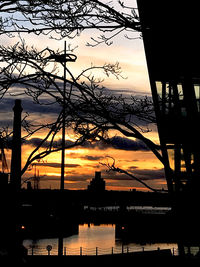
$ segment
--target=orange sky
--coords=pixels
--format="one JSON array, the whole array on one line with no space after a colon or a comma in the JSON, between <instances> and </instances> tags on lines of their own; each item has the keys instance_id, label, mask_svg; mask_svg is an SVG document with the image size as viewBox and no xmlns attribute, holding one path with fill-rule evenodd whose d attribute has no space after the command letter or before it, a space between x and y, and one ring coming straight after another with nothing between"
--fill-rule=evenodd
<instances>
[{"instance_id":1,"label":"orange sky","mask_svg":"<svg viewBox=\"0 0 200 267\"><path fill-rule=\"evenodd\" d=\"M111 157L116 160L115 165L118 167L128 171L137 177L143 179L148 184L153 187L161 189L166 187L162 165L152 153L151 151L140 150L134 151L135 150L116 149L115 148L100 145L102 146L86 147L79 147L71 149L65 151L65 188L74 190L77 189L86 189L91 179L94 177L95 171L101 171L106 183L106 189L109 190L131 190L129 189L147 190L143 185L123 174L112 172L108 172L108 169L100 163L113 163ZM40 188L59 188L61 153L53 153L41 161L36 163L36 168L34 167L28 170L23 177L23 180L29 177L33 177L35 173L40 176L40 180L39 184ZM26 159L34 147L29 145L23 145L22 148L23 154L22 161L22 165L24 165ZM157 134L150 133L150 135L155 135ZM34 183L32 179L32 187ZM27 187L25 183L23 187Z\"/></svg>"},{"instance_id":2,"label":"orange sky","mask_svg":"<svg viewBox=\"0 0 200 267\"><path fill-rule=\"evenodd\" d=\"M126 170L131 171L134 175L144 179L147 183L154 187L159 188L165 187L165 179L163 179L163 167L150 151L138 151L109 148L87 148L83 147L69 150L66 150L66 173L65 188L70 189L86 189L89 182L94 176L95 171L102 171L102 176L106 182L106 189L111 190L128 190L136 188L140 190L146 190L137 182L119 174L106 172L106 168L99 163L106 161L106 156L110 156L116 159L116 166ZM71 64L70 68L73 73L77 74L92 63L99 65L106 63L112 63L119 62L122 68L125 79L118 80L112 77L106 78L103 84L112 89L122 91L127 89L131 91L133 95L143 94L147 95L151 95L148 74L142 39L137 39L132 41L125 38L124 33L114 39L113 45L109 46L103 44L93 48L85 46L87 42L94 33L93 31L82 32L84 33L80 37L72 40L67 40L67 44L71 44L78 47L75 51L78 58L76 63ZM59 188L59 180L60 170L58 166L61 157L60 153L55 153L44 159L36 169L39 170L41 188ZM64 41L48 39L48 36L37 36L30 34L28 35L22 35L28 45L34 44L38 49L42 49L47 46L53 49L63 49ZM12 111L10 106L10 110L0 110L0 123L5 125L6 120L12 121ZM50 115L42 113L38 114L34 113L34 107L29 117L34 121L37 121L38 117L43 120L50 119ZM23 145L22 166L33 148L29 145ZM19 41L18 37L14 38L10 38L6 37L1 40L1 44L8 45L14 44ZM158 140L156 130L154 126L153 132L148 133L148 137L157 142ZM34 176L34 169L26 172L23 179ZM7 151L7 159L10 163L10 153ZM27 111L25 107L24 113Z\"/></svg>"},{"instance_id":3,"label":"orange sky","mask_svg":"<svg viewBox=\"0 0 200 267\"><path fill-rule=\"evenodd\" d=\"M150 151L145 152L143 151L133 151L117 150L110 148L102 151L97 149L94 150L82 148L75 149L66 151L65 184L65 188L70 189L86 189L89 182L94 176L95 171L102 171L102 176L106 182L106 190L129 190L135 188L139 188L143 187L139 183L129 179L126 175L120 175L112 172L108 173L105 171L108 169L100 164L108 161L106 160L112 161L106 157L111 156L116 159L116 166L124 169L132 171L135 176L142 176L142 171L146 170L146 172L154 170L155 172L161 170L162 166L157 159L153 157ZM43 162L39 162L36 168L36 172L37 174L39 169L40 180L40 186L48 188L59 188L59 184L60 170L59 165L61 157L60 153L56 153L51 155L43 160ZM160 180L152 174L152 181L146 181L147 183L158 188L162 187L159 183L163 183L163 180ZM30 146L23 146L23 155L29 154L31 149ZM25 173L24 177L34 176L35 168ZM155 181L153 181L155 177Z\"/></svg>"}]
</instances>

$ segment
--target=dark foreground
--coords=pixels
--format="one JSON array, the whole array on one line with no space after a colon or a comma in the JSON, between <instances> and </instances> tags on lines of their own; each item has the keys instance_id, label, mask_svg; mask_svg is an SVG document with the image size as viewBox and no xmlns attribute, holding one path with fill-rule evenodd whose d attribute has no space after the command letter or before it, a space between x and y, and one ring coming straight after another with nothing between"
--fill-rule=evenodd
<instances>
[{"instance_id":1,"label":"dark foreground","mask_svg":"<svg viewBox=\"0 0 200 267\"><path fill-rule=\"evenodd\" d=\"M178 266L200 266L200 258L193 258L176 256L172 256L171 251L169 250L162 250L158 251L138 252L126 254L111 255L93 256L27 256L22 260L18 260L5 257L0 257L0 266L17 266L16 263L20 266L52 266L56 267L65 266L122 266L141 266L139 267L145 266L162 267L169 266L167 267Z\"/></svg>"}]
</instances>

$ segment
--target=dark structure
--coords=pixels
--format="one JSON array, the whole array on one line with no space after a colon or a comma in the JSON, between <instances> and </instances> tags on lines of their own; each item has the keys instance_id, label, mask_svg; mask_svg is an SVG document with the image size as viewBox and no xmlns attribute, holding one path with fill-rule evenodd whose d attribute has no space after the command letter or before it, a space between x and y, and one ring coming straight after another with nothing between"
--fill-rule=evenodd
<instances>
[{"instance_id":1,"label":"dark structure","mask_svg":"<svg viewBox=\"0 0 200 267\"><path fill-rule=\"evenodd\" d=\"M0 261L6 262L5 266L15 262L23 263L23 259L26 255L26 249L22 246L22 242L21 237L19 230L19 219L18 215L19 207L19 195L21 187L21 115L22 109L20 100L16 100L15 105L13 109L14 113L13 132L12 148L11 171L10 183L8 184L8 173L0 173L0 208L1 212L0 231Z\"/></svg>"},{"instance_id":2,"label":"dark structure","mask_svg":"<svg viewBox=\"0 0 200 267\"><path fill-rule=\"evenodd\" d=\"M9 174L0 172L0 188L4 188L3 189L8 186L8 175Z\"/></svg>"},{"instance_id":3,"label":"dark structure","mask_svg":"<svg viewBox=\"0 0 200 267\"><path fill-rule=\"evenodd\" d=\"M14 113L13 130L12 149L11 168L11 173L10 182L13 188L17 189L15 190L20 190L21 188L21 115L23 108L22 110L21 104L21 100L17 99L16 101L15 99L15 105L13 109Z\"/></svg>"},{"instance_id":4,"label":"dark structure","mask_svg":"<svg viewBox=\"0 0 200 267\"><path fill-rule=\"evenodd\" d=\"M178 227L184 236L188 231L188 238L195 238L198 243L200 241L200 237L198 229L199 225L199 219L198 211L199 207L200 173L200 129L199 125L200 113L200 70L199 65L200 59L199 34L199 14L198 1L193 1L188 2L179 0L175 1L171 0L165 1L155 0L151 1L143 0L137 0L140 18L151 87L155 110L162 152L164 158L166 178L169 191L175 200L175 211L179 214Z\"/></svg>"},{"instance_id":5,"label":"dark structure","mask_svg":"<svg viewBox=\"0 0 200 267\"><path fill-rule=\"evenodd\" d=\"M194 189L200 184L199 180L200 168L200 144L199 137L200 129L198 124L200 116L200 73L199 64L200 56L198 31L199 27L198 14L198 4L194 1L188 5L188 3L181 1L176 1L176 5L172 1L161 1L157 0L153 1L138 0L138 4L142 27L143 36L151 86L155 109L162 151L165 160L166 174L169 191L181 191L189 187Z\"/></svg>"},{"instance_id":6,"label":"dark structure","mask_svg":"<svg viewBox=\"0 0 200 267\"><path fill-rule=\"evenodd\" d=\"M89 186L88 184L88 190L92 192L101 192L105 191L105 182L101 177L101 172L95 172L95 176L91 181Z\"/></svg>"}]
</instances>

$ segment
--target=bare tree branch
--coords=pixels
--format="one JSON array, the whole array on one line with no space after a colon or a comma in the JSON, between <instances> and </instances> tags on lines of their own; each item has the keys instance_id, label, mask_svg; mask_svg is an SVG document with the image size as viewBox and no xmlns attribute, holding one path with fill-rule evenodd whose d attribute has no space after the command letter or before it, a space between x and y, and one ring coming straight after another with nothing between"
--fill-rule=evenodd
<instances>
[{"instance_id":1,"label":"bare tree branch","mask_svg":"<svg viewBox=\"0 0 200 267\"><path fill-rule=\"evenodd\" d=\"M45 1L38 0L34 1L28 0L19 0L17 1L0 1L0 34L7 34L8 36L12 36L17 33L34 33L37 35L43 34L48 35L52 38L73 38L80 34L83 30L90 29L97 29L103 33L96 40L93 36L92 40L93 42L92 46L96 45L103 42L109 45L114 37L128 28L132 32L141 32L139 17L137 13L137 7L128 7L123 4L123 2L119 1L105 3L104 1L92 0L59 0L55 1L51 0Z\"/></svg>"},{"instance_id":2,"label":"bare tree branch","mask_svg":"<svg viewBox=\"0 0 200 267\"><path fill-rule=\"evenodd\" d=\"M108 163L104 163L100 162L100 164L108 168L108 171L112 171L124 174L128 176L134 180L135 180L146 187L147 188L152 191L155 192L165 191L168 192L168 190L164 190L156 189L150 186L141 179L138 178L129 172L127 172L127 171L115 166L115 159L109 156L106 156L111 159L112 159L112 163L111 165L108 161Z\"/></svg>"},{"instance_id":3,"label":"bare tree branch","mask_svg":"<svg viewBox=\"0 0 200 267\"><path fill-rule=\"evenodd\" d=\"M77 140L70 147L83 144L85 140L95 141L100 139L108 143L110 130L118 131L127 137L136 138L142 141L151 150L161 163L165 166L165 162L160 150L160 146L144 136L144 133L150 131L148 124L155 123L155 121L153 105L151 99L147 97L140 98L131 96L127 97L120 95L115 95L108 89L101 85L103 79L97 79L91 71L96 69L101 70L106 76L113 75L118 79L123 77L119 63L111 64L107 63L102 66L90 66L74 77L68 66L66 70L68 77L66 80L66 96L65 100L66 114L65 122L67 127L71 129L76 134ZM34 102L40 105L45 105L49 103L56 103L62 112L63 105L63 86L64 78L58 75L57 66L51 60L52 57L62 55L62 51L54 51L47 49L38 52L34 47L29 49L24 43L7 48L0 46L0 61L8 63L5 67L0 68L0 96L5 97L5 95L12 91L13 86L19 84L23 85L23 92L33 99ZM39 129L48 129L46 136L42 142L31 153L22 171L23 173L27 170L28 166L36 160L43 158L51 153L59 151L60 147L56 149L53 145L56 135L60 131L62 120L59 114L57 120L49 124L35 125L35 130L28 132L29 137ZM43 146L44 142L51 137L48 148L38 153L39 149ZM114 166L114 163L110 168L130 176L131 174ZM48 103L44 103L44 96L48 97ZM53 63L51 73L47 70Z\"/></svg>"}]
</instances>

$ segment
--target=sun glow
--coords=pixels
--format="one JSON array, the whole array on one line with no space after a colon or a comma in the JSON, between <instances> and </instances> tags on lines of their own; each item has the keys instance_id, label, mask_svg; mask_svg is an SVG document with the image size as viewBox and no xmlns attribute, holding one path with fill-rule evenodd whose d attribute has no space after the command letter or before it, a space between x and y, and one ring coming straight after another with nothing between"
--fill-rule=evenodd
<instances>
[{"instance_id":1,"label":"sun glow","mask_svg":"<svg viewBox=\"0 0 200 267\"><path fill-rule=\"evenodd\" d=\"M124 175L112 172L108 172L108 168L101 163L113 163L111 158L115 159L116 166L127 171L136 176L138 175L141 179L152 179L151 183L156 186L165 185L165 181L161 179L159 184L154 178L158 171L164 167L155 157L152 152L139 150L134 151L103 146L97 146L88 147L77 147L65 150L65 189L86 189L89 182L94 176L95 171L102 171L102 176L106 182L106 189L111 190L129 190L133 189L142 190L147 190L135 181ZM83 31L78 39L71 39L70 44L74 47L79 46L73 51L77 56L77 62L67 65L75 77L80 74L84 68L90 67L92 64L96 66L101 66L107 63L113 64L118 62L122 69L122 74L126 79L121 78L117 79L111 75L109 77L99 72L95 74L104 80L102 85L116 92L117 95L123 94L127 90L135 95L145 94L150 95L150 85L148 76L143 44L142 39L137 39L133 41L124 38L124 34L115 39L113 45L109 46L100 45L96 47L92 48L85 45L93 35L95 31ZM60 176L61 152L55 152L39 160L35 160L25 173L23 179L32 177L36 174L41 177L40 182L40 188L59 188L60 180ZM50 49L62 51L64 47L62 41L51 39L47 40L47 36L41 35L37 36L33 34L22 34L20 38L26 40L26 43L30 49L33 44L40 51L47 47L47 42ZM51 111L51 105L48 112L34 111L35 104L31 103L32 112L29 120L36 123L43 122L51 122L56 120L58 113ZM23 144L22 149L22 169L25 164L29 156L36 146L31 137L28 144ZM71 129L66 129L66 141L75 142L77 137ZM6 38L1 39L3 44L12 45L18 42L18 38ZM35 141L46 138L47 133L44 129L34 135ZM152 132L148 133L149 138L154 141L158 140L155 128ZM63 76L63 67L58 63L58 75ZM61 131L56 135L56 140L62 140ZM113 131L111 136L118 135L123 137L123 135ZM45 147L41 147L35 155L45 150ZM8 153L8 162L10 166L10 150ZM51 71L52 65L51 63L46 71ZM4 117L12 117L11 111L9 116L2 113ZM24 113L29 111L24 108ZM19 88L19 90L24 90L24 88ZM23 132L22 136L27 134ZM50 136L47 141L51 140ZM111 157L109 161L107 157Z\"/></svg>"},{"instance_id":2,"label":"sun glow","mask_svg":"<svg viewBox=\"0 0 200 267\"><path fill-rule=\"evenodd\" d=\"M162 165L150 151L126 151L121 149L117 149L105 147L104 149L96 147L97 148L89 148L79 147L71 149L65 149L65 188L73 190L78 189L86 189L90 181L94 176L95 171L101 171L106 183L106 190L130 190L135 189L144 191L148 190L133 179L125 175L121 175L117 173L109 172L106 166L102 165L102 163L110 162L112 165L112 158L115 159L116 166L125 170L131 173L137 177L144 178L149 174L148 179L152 186L161 187L165 187L166 184L163 176L159 181L154 179L158 171L162 169ZM36 169L41 177L40 182L41 186L44 187L59 188L61 170L60 172L61 152L55 152L46 157L42 160L34 162ZM28 156L33 149L32 145L23 145L23 157L22 164L24 165ZM35 170L34 168L30 168L24 175L23 179L34 176ZM150 181L150 177L152 174L152 181Z\"/></svg>"}]
</instances>

